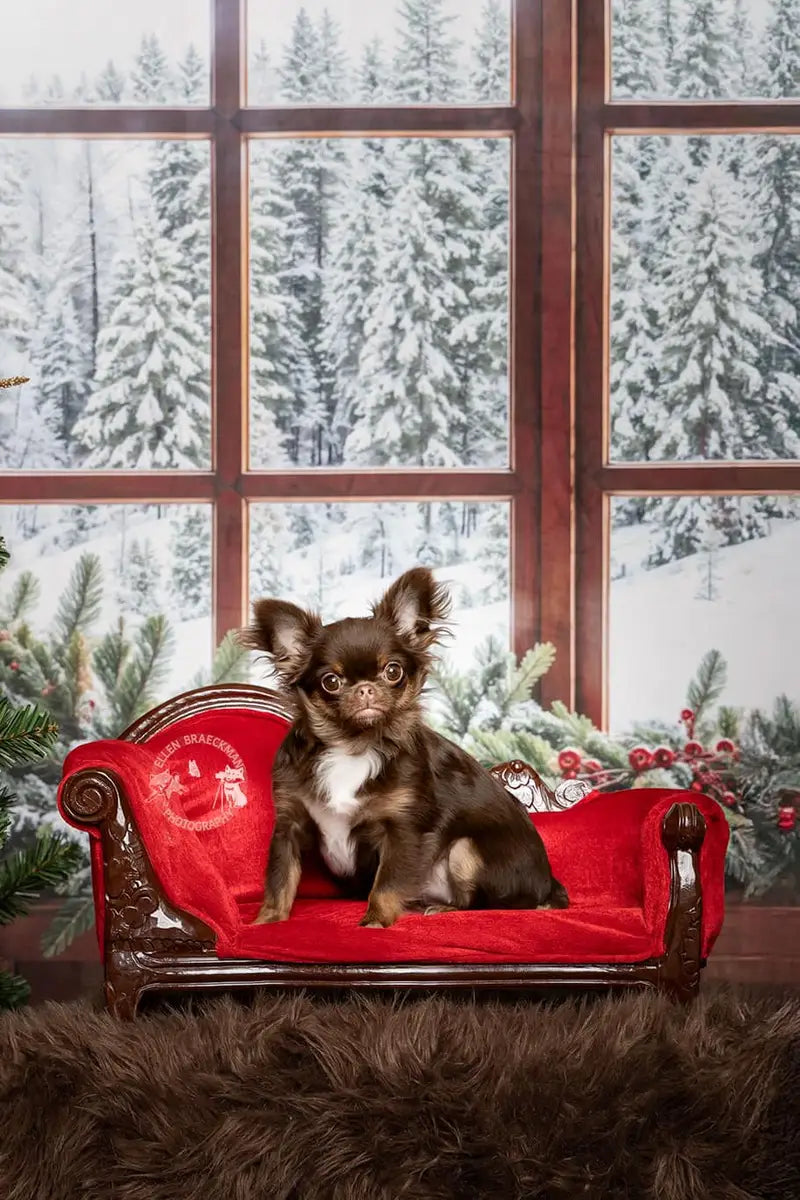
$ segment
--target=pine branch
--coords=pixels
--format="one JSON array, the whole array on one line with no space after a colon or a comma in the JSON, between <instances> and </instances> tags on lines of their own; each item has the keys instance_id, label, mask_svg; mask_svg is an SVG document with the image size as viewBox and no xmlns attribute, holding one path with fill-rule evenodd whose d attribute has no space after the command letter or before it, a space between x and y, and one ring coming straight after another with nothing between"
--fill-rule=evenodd
<instances>
[{"instance_id":1,"label":"pine branch","mask_svg":"<svg viewBox=\"0 0 800 1200\"><path fill-rule=\"evenodd\" d=\"M14 975L6 971L0 971L0 1010L10 1010L21 1007L25 1004L30 994L30 988L26 981L19 976Z\"/></svg>"},{"instance_id":2,"label":"pine branch","mask_svg":"<svg viewBox=\"0 0 800 1200\"><path fill-rule=\"evenodd\" d=\"M94 899L90 894L71 897L66 901L42 936L41 946L45 957L53 957L63 953L76 938L94 927L95 919Z\"/></svg>"},{"instance_id":3,"label":"pine branch","mask_svg":"<svg viewBox=\"0 0 800 1200\"><path fill-rule=\"evenodd\" d=\"M80 862L80 847L75 843L64 839L62 835L46 831L39 835L31 846L18 852L0 863L0 925L8 924L28 911L31 903L42 891L64 881Z\"/></svg>"},{"instance_id":4,"label":"pine branch","mask_svg":"<svg viewBox=\"0 0 800 1200\"><path fill-rule=\"evenodd\" d=\"M138 631L136 651L133 659L125 668L112 697L112 715L115 728L112 732L117 735L148 707L154 690L164 676L174 641L171 629L166 618L160 615L148 618Z\"/></svg>"},{"instance_id":5,"label":"pine branch","mask_svg":"<svg viewBox=\"0 0 800 1200\"><path fill-rule=\"evenodd\" d=\"M10 559L10 554L4 537L0 534L0 571L2 571L7 565Z\"/></svg>"},{"instance_id":6,"label":"pine branch","mask_svg":"<svg viewBox=\"0 0 800 1200\"><path fill-rule=\"evenodd\" d=\"M235 631L229 631L220 643L215 652L210 674L203 672L198 673L193 686L198 687L226 682L249 682L249 650L239 642Z\"/></svg>"},{"instance_id":7,"label":"pine branch","mask_svg":"<svg viewBox=\"0 0 800 1200\"><path fill-rule=\"evenodd\" d=\"M31 571L25 571L20 574L3 606L2 613L2 620L7 624L15 624L24 618L25 614L37 603L40 593L40 583Z\"/></svg>"},{"instance_id":8,"label":"pine branch","mask_svg":"<svg viewBox=\"0 0 800 1200\"><path fill-rule=\"evenodd\" d=\"M529 699L536 684L551 668L556 658L556 647L550 643L537 643L532 649L528 650L517 667L512 673L508 682L507 707Z\"/></svg>"},{"instance_id":9,"label":"pine branch","mask_svg":"<svg viewBox=\"0 0 800 1200\"><path fill-rule=\"evenodd\" d=\"M17 707L11 705L8 701L0 699L0 769L6 769L21 763L34 762L44 757L56 742L58 729L50 714L33 705Z\"/></svg>"},{"instance_id":10,"label":"pine branch","mask_svg":"<svg viewBox=\"0 0 800 1200\"><path fill-rule=\"evenodd\" d=\"M0 785L0 848L4 845L8 837L11 828L13 817L12 810L12 806L15 802L15 798L12 792L4 786Z\"/></svg>"},{"instance_id":11,"label":"pine branch","mask_svg":"<svg viewBox=\"0 0 800 1200\"><path fill-rule=\"evenodd\" d=\"M687 696L688 706L694 713L697 721L701 720L706 711L722 694L727 680L727 665L721 653L712 649L702 659L695 679L690 683Z\"/></svg>"},{"instance_id":12,"label":"pine branch","mask_svg":"<svg viewBox=\"0 0 800 1200\"><path fill-rule=\"evenodd\" d=\"M569 742L583 747L587 739L597 731L595 726L591 719L580 714L571 712L563 702L555 701L551 706L552 712L563 724Z\"/></svg>"},{"instance_id":13,"label":"pine branch","mask_svg":"<svg viewBox=\"0 0 800 1200\"><path fill-rule=\"evenodd\" d=\"M113 693L119 683L130 654L130 643L126 640L124 622L120 617L116 629L106 634L95 650L93 657L94 670L102 686L109 695Z\"/></svg>"},{"instance_id":14,"label":"pine branch","mask_svg":"<svg viewBox=\"0 0 800 1200\"><path fill-rule=\"evenodd\" d=\"M59 642L65 645L69 643L76 632L87 632L97 619L100 613L102 602L102 570L99 556L87 553L81 556L71 574L67 589L59 603L54 624L56 635Z\"/></svg>"}]
</instances>

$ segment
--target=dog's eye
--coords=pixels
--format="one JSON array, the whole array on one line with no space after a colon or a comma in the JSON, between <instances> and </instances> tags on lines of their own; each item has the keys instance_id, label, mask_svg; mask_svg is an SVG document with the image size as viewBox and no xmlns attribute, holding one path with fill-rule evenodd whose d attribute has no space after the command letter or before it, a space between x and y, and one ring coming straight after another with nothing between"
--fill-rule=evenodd
<instances>
[{"instance_id":1,"label":"dog's eye","mask_svg":"<svg viewBox=\"0 0 800 1200\"><path fill-rule=\"evenodd\" d=\"M397 683L403 678L404 672L402 665L398 662L393 661L388 663L384 669L384 678L391 684Z\"/></svg>"},{"instance_id":2,"label":"dog's eye","mask_svg":"<svg viewBox=\"0 0 800 1200\"><path fill-rule=\"evenodd\" d=\"M321 677L321 686L326 693L335 694L341 690L343 682L340 676L330 671Z\"/></svg>"}]
</instances>

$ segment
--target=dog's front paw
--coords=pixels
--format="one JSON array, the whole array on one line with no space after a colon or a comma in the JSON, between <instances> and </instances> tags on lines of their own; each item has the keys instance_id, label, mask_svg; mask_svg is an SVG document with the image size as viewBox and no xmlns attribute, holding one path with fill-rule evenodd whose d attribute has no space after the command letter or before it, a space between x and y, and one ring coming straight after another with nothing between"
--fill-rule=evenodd
<instances>
[{"instance_id":1,"label":"dog's front paw","mask_svg":"<svg viewBox=\"0 0 800 1200\"><path fill-rule=\"evenodd\" d=\"M251 924L258 925L279 922L288 919L289 914L270 905L264 903Z\"/></svg>"},{"instance_id":2,"label":"dog's front paw","mask_svg":"<svg viewBox=\"0 0 800 1200\"><path fill-rule=\"evenodd\" d=\"M404 907L400 898L396 893L387 891L373 894L369 897L368 906L365 914L360 923L361 926L371 928L387 928L393 925L404 912Z\"/></svg>"},{"instance_id":3,"label":"dog's front paw","mask_svg":"<svg viewBox=\"0 0 800 1200\"><path fill-rule=\"evenodd\" d=\"M368 928L389 928L395 921L397 917L389 916L380 916L373 912L368 911L359 923L360 926Z\"/></svg>"}]
</instances>

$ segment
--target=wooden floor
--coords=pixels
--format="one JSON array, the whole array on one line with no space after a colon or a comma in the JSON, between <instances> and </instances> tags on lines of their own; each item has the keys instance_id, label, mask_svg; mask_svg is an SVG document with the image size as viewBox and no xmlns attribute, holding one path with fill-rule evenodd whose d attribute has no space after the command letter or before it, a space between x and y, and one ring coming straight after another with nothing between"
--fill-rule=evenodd
<instances>
[{"instance_id":1,"label":"wooden floor","mask_svg":"<svg viewBox=\"0 0 800 1200\"><path fill-rule=\"evenodd\" d=\"M800 907L788 908L737 905L729 907L724 927L704 974L705 980L800 987ZM36 1004L51 1000L63 1001L98 992L103 979L95 933L84 934L57 959L44 959L40 949L40 939L57 909L57 904L47 902L28 917L0 930L0 963L19 971L31 984L32 1002Z\"/></svg>"}]
</instances>

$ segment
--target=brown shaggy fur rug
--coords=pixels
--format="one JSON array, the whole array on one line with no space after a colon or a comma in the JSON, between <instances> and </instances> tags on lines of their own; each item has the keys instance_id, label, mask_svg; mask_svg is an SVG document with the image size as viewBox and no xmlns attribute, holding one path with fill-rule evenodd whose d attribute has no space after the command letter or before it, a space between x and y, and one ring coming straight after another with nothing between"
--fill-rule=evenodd
<instances>
[{"instance_id":1,"label":"brown shaggy fur rug","mask_svg":"<svg viewBox=\"0 0 800 1200\"><path fill-rule=\"evenodd\" d=\"M800 1195L800 1000L717 993L684 1010L652 995L558 1003L348 997L336 1000L262 994L249 1003L227 999L149 1013L131 1025L121 1025L86 1005L52 1006L0 1018L0 1196L5 1200L510 1200L633 1200L796 1200Z\"/></svg>"}]
</instances>

